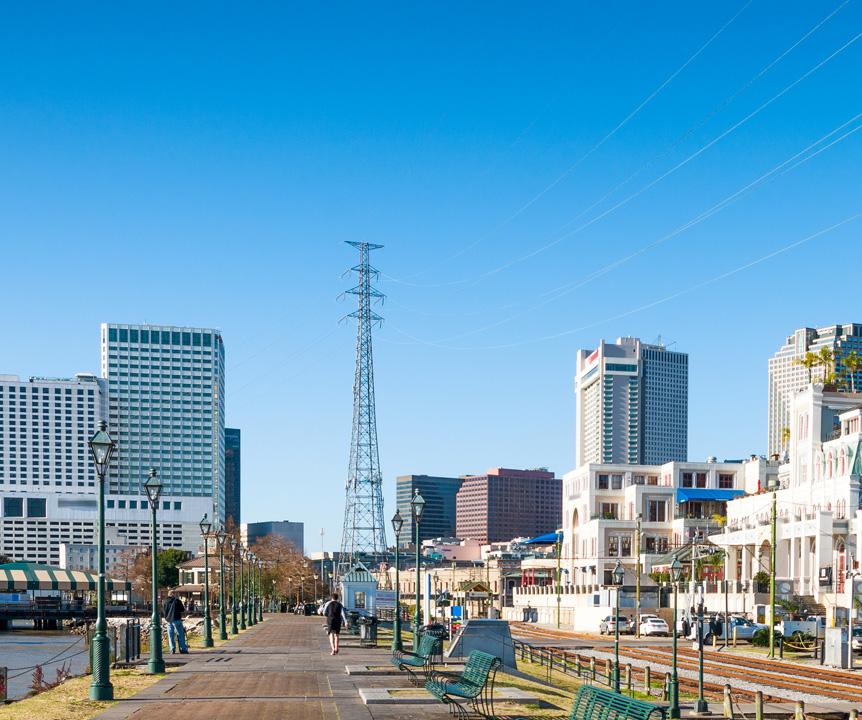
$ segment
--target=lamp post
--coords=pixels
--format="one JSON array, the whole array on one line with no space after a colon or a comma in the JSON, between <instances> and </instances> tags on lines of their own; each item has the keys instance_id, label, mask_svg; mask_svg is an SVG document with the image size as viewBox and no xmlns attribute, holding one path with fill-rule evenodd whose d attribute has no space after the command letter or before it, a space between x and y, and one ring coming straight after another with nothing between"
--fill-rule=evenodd
<instances>
[{"instance_id":1,"label":"lamp post","mask_svg":"<svg viewBox=\"0 0 862 720\"><path fill-rule=\"evenodd\" d=\"M258 561L258 621L263 622L263 560L259 558Z\"/></svg>"},{"instance_id":2,"label":"lamp post","mask_svg":"<svg viewBox=\"0 0 862 720\"><path fill-rule=\"evenodd\" d=\"M620 595L624 578L624 571L621 561L617 560L615 567L612 574L614 583L616 587L616 611L614 624L615 630L614 653L613 684L613 689L615 693L620 693L620 677L619 654L619 629Z\"/></svg>"},{"instance_id":3,"label":"lamp post","mask_svg":"<svg viewBox=\"0 0 862 720\"><path fill-rule=\"evenodd\" d=\"M675 554L669 572L671 581L673 585L673 614L672 619L673 623L672 638L672 672L669 690L670 698L669 717L673 720L680 718L678 673L677 666L677 611L678 585L682 571L682 564Z\"/></svg>"},{"instance_id":4,"label":"lamp post","mask_svg":"<svg viewBox=\"0 0 862 720\"><path fill-rule=\"evenodd\" d=\"M219 554L219 636L220 640L227 640L227 635L225 605L224 582L225 575L224 556L224 547L226 535L223 525L219 527L215 534L217 546Z\"/></svg>"},{"instance_id":5,"label":"lamp post","mask_svg":"<svg viewBox=\"0 0 862 720\"><path fill-rule=\"evenodd\" d=\"M700 714L706 714L708 711L708 705L704 696L704 651L703 636L704 614L704 602L703 587L699 585L698 590L697 621L698 627L698 697L695 704L695 713Z\"/></svg>"},{"instance_id":6,"label":"lamp post","mask_svg":"<svg viewBox=\"0 0 862 720\"><path fill-rule=\"evenodd\" d=\"M775 629L776 583L776 561L777 509L777 490L779 486L778 478L774 476L769 476L767 488L772 492L771 503L771 517L770 530L771 534L770 555L770 603L769 626L769 649L768 658L775 658Z\"/></svg>"},{"instance_id":7,"label":"lamp post","mask_svg":"<svg viewBox=\"0 0 862 720\"><path fill-rule=\"evenodd\" d=\"M231 564L232 568L231 577L231 613L232 617L231 626L231 632L234 636L239 632L237 620L236 585L236 562L238 550L238 542L235 537L230 536L228 541L231 555Z\"/></svg>"},{"instance_id":8,"label":"lamp post","mask_svg":"<svg viewBox=\"0 0 862 720\"><path fill-rule=\"evenodd\" d=\"M97 619L93 644L93 679L89 691L90 700L113 700L113 687L110 681L109 644L105 611L105 519L104 515L105 497L105 477L111 457L116 446L106 431L107 425L103 419L99 424L99 429L88 442L99 479L99 502L98 506L99 546L98 558L99 568L97 591Z\"/></svg>"},{"instance_id":9,"label":"lamp post","mask_svg":"<svg viewBox=\"0 0 862 720\"><path fill-rule=\"evenodd\" d=\"M419 642L419 630L421 623L421 615L420 604L421 600L420 555L420 523L425 504L425 501L420 494L417 488L414 496L411 501L411 506L415 535L416 575L416 602L414 616L413 639L413 648L414 652L418 652Z\"/></svg>"},{"instance_id":10,"label":"lamp post","mask_svg":"<svg viewBox=\"0 0 862 720\"><path fill-rule=\"evenodd\" d=\"M395 546L395 587L396 591L395 602L395 613L393 623L393 636L391 648L393 652L402 650L401 625L400 590L399 563L399 551L400 535L403 525L403 520L399 510L397 510L391 521L395 536L396 541Z\"/></svg>"},{"instance_id":11,"label":"lamp post","mask_svg":"<svg viewBox=\"0 0 862 720\"><path fill-rule=\"evenodd\" d=\"M158 478L157 470L152 468L144 485L151 509L151 549L152 568L151 597L152 609L150 635L150 657L148 663L148 672L152 674L165 673L165 665L163 660L161 622L158 603L158 570L157 547L157 508L163 487L161 482Z\"/></svg>"},{"instance_id":12,"label":"lamp post","mask_svg":"<svg viewBox=\"0 0 862 720\"><path fill-rule=\"evenodd\" d=\"M204 577L204 626L203 647L208 648L213 647L214 643L213 644L210 608L209 589L208 542L212 524L208 519L208 515L205 513L199 524L204 543L205 574Z\"/></svg>"},{"instance_id":13,"label":"lamp post","mask_svg":"<svg viewBox=\"0 0 862 720\"><path fill-rule=\"evenodd\" d=\"M561 603L561 554L562 532L562 527L556 531L556 603L556 625L557 629L560 629L561 623L560 617Z\"/></svg>"},{"instance_id":14,"label":"lamp post","mask_svg":"<svg viewBox=\"0 0 862 720\"><path fill-rule=\"evenodd\" d=\"M255 553L249 552L248 559L249 584L247 593L248 603L248 621L249 627L253 626L257 624L256 601L256 559Z\"/></svg>"},{"instance_id":15,"label":"lamp post","mask_svg":"<svg viewBox=\"0 0 862 720\"><path fill-rule=\"evenodd\" d=\"M247 551L240 543L238 552L239 558L239 604L240 626L240 630L247 630L246 617L245 590L245 580L243 567Z\"/></svg>"}]
</instances>

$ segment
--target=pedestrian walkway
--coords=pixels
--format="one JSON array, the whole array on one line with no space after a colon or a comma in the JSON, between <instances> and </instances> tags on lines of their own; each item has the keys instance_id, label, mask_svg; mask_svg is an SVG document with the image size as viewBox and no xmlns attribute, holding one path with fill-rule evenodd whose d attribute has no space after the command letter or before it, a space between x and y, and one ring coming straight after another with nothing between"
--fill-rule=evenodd
<instances>
[{"instance_id":1,"label":"pedestrian walkway","mask_svg":"<svg viewBox=\"0 0 862 720\"><path fill-rule=\"evenodd\" d=\"M389 660L384 650L359 648L356 637L344 636L340 655L331 656L320 618L278 614L267 616L266 620L214 650L193 650L184 665L138 695L121 701L98 716L99 720L164 720L172 716L186 720L295 720L381 720L444 717L446 713L444 706L366 706L360 697L359 688L408 686L406 679L389 677L350 677L345 671L346 664L382 664Z\"/></svg>"}]
</instances>

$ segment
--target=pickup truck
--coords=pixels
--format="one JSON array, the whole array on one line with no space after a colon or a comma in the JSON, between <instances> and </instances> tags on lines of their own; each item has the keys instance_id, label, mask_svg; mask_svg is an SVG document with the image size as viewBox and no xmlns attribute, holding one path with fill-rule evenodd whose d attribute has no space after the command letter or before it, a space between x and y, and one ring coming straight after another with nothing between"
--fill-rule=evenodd
<instances>
[{"instance_id":1,"label":"pickup truck","mask_svg":"<svg viewBox=\"0 0 862 720\"><path fill-rule=\"evenodd\" d=\"M726 634L728 640L734 639L734 632L737 640L750 640L755 633L761 629L765 629L767 626L763 624L755 623L742 616L737 616L731 615L729 623L721 622L721 630L715 634L717 640L724 640ZM710 630L709 618L705 618L703 630L704 640L707 644L712 642L713 634ZM697 638L696 622L692 627L689 638L693 640Z\"/></svg>"}]
</instances>

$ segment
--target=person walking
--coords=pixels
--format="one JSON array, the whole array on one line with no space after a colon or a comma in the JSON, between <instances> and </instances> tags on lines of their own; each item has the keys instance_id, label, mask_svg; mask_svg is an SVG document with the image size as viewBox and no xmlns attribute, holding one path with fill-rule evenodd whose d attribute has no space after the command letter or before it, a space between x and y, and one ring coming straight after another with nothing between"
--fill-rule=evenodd
<instances>
[{"instance_id":1,"label":"person walking","mask_svg":"<svg viewBox=\"0 0 862 720\"><path fill-rule=\"evenodd\" d=\"M175 596L175 591L171 590L168 593L168 597L164 604L163 611L163 615L167 623L169 645L171 654L175 654L179 645L179 654L188 654L185 632L182 620L185 609L181 600Z\"/></svg>"},{"instance_id":2,"label":"person walking","mask_svg":"<svg viewBox=\"0 0 862 720\"><path fill-rule=\"evenodd\" d=\"M323 606L322 613L326 619L326 630L328 635L331 648L331 655L337 655L339 652L339 642L342 625L346 624L347 620L344 606L339 601L339 594L333 593L330 600Z\"/></svg>"}]
</instances>

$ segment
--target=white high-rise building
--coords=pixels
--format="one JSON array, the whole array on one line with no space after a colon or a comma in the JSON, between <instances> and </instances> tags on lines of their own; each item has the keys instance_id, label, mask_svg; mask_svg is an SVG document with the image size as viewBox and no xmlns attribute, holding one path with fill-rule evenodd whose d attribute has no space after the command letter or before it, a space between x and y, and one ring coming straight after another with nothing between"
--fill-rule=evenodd
<instances>
[{"instance_id":1,"label":"white high-rise building","mask_svg":"<svg viewBox=\"0 0 862 720\"><path fill-rule=\"evenodd\" d=\"M687 454L688 383L688 357L685 353L668 350L664 345L643 343L637 338L623 337L613 344L602 341L596 350L578 350L575 386L577 400L576 433L578 467L587 463L632 463L659 464L670 461L685 461Z\"/></svg>"},{"instance_id":2,"label":"white high-rise building","mask_svg":"<svg viewBox=\"0 0 862 720\"><path fill-rule=\"evenodd\" d=\"M842 380L844 375L842 358L852 351L862 354L862 324L846 324L814 328L800 328L787 338L785 343L768 361L768 451L769 455L780 454L787 449L785 439L790 426L790 402L794 393L808 385L811 381L822 382L824 368L814 368L809 378L809 370L798 363L808 352L819 353L824 347L833 353L835 374ZM855 389L862 389L862 370L855 373Z\"/></svg>"},{"instance_id":3,"label":"white high-rise building","mask_svg":"<svg viewBox=\"0 0 862 720\"><path fill-rule=\"evenodd\" d=\"M109 431L115 434L118 447L110 472L110 492L117 494L139 495L150 467L156 468L165 486L164 495L207 500L210 516L223 522L225 515L225 353L221 333L213 329L150 325L134 325L103 323L101 327L101 371L108 384L109 406Z\"/></svg>"}]
</instances>

